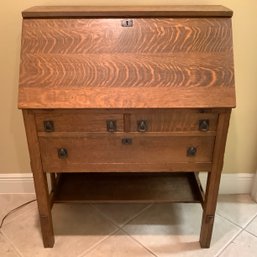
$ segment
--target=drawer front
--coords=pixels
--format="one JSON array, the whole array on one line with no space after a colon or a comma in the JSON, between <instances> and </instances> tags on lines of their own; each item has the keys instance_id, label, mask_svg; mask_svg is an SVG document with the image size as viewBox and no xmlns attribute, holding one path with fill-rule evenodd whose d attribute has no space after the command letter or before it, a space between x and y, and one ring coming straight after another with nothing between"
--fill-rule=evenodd
<instances>
[{"instance_id":1,"label":"drawer front","mask_svg":"<svg viewBox=\"0 0 257 257\"><path fill-rule=\"evenodd\" d=\"M216 131L218 114L216 113L200 113L199 110L145 110L143 111L135 111L131 113L130 126L131 131L146 132L190 132L201 132Z\"/></svg>"},{"instance_id":2,"label":"drawer front","mask_svg":"<svg viewBox=\"0 0 257 257\"><path fill-rule=\"evenodd\" d=\"M152 109L150 110L127 110L123 115L122 111L116 110L64 110L42 111L36 113L36 123L38 132L124 132L122 131L131 132L211 132L216 131L218 113L212 112L206 112L202 113L198 110L158 110Z\"/></svg>"},{"instance_id":3,"label":"drawer front","mask_svg":"<svg viewBox=\"0 0 257 257\"><path fill-rule=\"evenodd\" d=\"M130 165L141 164L153 164L157 171L161 170L163 166L172 171L174 164L182 163L190 165L188 167L193 168L196 163L211 163L212 159L212 154L214 142L214 137L197 137L181 136L177 137L167 136L135 136L131 137L129 134L117 135L97 135L92 134L82 137L41 137L39 138L44 170L46 172L58 172L89 171L88 166L93 167L103 163L109 168L118 165L123 169Z\"/></svg>"},{"instance_id":4,"label":"drawer front","mask_svg":"<svg viewBox=\"0 0 257 257\"><path fill-rule=\"evenodd\" d=\"M38 132L107 132L110 122L114 121L114 129L112 130L119 132L123 131L123 117L122 113L106 110L75 110L55 110L51 111L43 111L36 113L36 123ZM47 128L47 124L51 127Z\"/></svg>"}]
</instances>

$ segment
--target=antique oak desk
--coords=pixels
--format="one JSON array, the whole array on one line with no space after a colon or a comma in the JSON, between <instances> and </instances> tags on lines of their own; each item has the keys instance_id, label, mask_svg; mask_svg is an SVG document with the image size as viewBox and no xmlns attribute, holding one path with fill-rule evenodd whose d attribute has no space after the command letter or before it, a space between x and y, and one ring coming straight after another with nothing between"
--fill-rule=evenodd
<instances>
[{"instance_id":1,"label":"antique oak desk","mask_svg":"<svg viewBox=\"0 0 257 257\"><path fill-rule=\"evenodd\" d=\"M151 7L80 7L33 7L23 12L23 20L19 91L19 107L23 113L35 185L44 246L53 248L54 242L51 209L53 203L66 201L85 202L95 201L104 202L201 202L203 209L203 213L200 240L201 247L210 247L211 237L231 108L235 107L235 99L231 21L232 11L222 6L173 6ZM208 176L206 189L202 189L197 172L207 172ZM49 194L46 173L50 173L52 189Z\"/></svg>"}]
</instances>

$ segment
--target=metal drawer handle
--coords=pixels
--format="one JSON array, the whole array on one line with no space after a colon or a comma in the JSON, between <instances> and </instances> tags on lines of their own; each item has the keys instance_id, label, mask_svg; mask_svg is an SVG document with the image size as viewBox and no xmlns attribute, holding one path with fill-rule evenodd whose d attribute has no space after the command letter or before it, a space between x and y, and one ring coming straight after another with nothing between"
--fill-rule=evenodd
<instances>
[{"instance_id":1,"label":"metal drawer handle","mask_svg":"<svg viewBox=\"0 0 257 257\"><path fill-rule=\"evenodd\" d=\"M146 132L148 130L147 121L145 120L141 120L137 121L137 128L138 132Z\"/></svg>"},{"instance_id":2,"label":"metal drawer handle","mask_svg":"<svg viewBox=\"0 0 257 257\"><path fill-rule=\"evenodd\" d=\"M122 144L127 145L131 145L132 143L132 138L122 138Z\"/></svg>"},{"instance_id":3,"label":"metal drawer handle","mask_svg":"<svg viewBox=\"0 0 257 257\"><path fill-rule=\"evenodd\" d=\"M44 127L44 131L47 132L53 132L54 130L54 122L52 120L48 120L43 122Z\"/></svg>"},{"instance_id":4,"label":"metal drawer handle","mask_svg":"<svg viewBox=\"0 0 257 257\"><path fill-rule=\"evenodd\" d=\"M192 146L188 148L187 151L187 156L190 157L194 157L195 156L197 152L197 148Z\"/></svg>"},{"instance_id":5,"label":"metal drawer handle","mask_svg":"<svg viewBox=\"0 0 257 257\"><path fill-rule=\"evenodd\" d=\"M108 120L106 121L107 131L110 132L116 132L117 131L117 127L116 120Z\"/></svg>"},{"instance_id":6,"label":"metal drawer handle","mask_svg":"<svg viewBox=\"0 0 257 257\"><path fill-rule=\"evenodd\" d=\"M205 120L199 120L199 130L203 132L207 132L209 129L209 120L207 119Z\"/></svg>"},{"instance_id":7,"label":"metal drawer handle","mask_svg":"<svg viewBox=\"0 0 257 257\"><path fill-rule=\"evenodd\" d=\"M63 148L59 148L58 151L58 157L61 159L66 159L68 157L68 153L67 149Z\"/></svg>"}]
</instances>

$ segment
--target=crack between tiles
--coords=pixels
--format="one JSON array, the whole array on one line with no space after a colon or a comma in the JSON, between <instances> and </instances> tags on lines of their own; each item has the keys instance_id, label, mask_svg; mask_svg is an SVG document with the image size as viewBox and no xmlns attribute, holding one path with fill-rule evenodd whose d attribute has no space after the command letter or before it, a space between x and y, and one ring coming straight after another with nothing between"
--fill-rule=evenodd
<instances>
[{"instance_id":1,"label":"crack between tiles","mask_svg":"<svg viewBox=\"0 0 257 257\"><path fill-rule=\"evenodd\" d=\"M255 237L256 239L257 237L257 236L251 232L248 231L244 229L243 231Z\"/></svg>"},{"instance_id":2,"label":"crack between tiles","mask_svg":"<svg viewBox=\"0 0 257 257\"><path fill-rule=\"evenodd\" d=\"M97 211L100 215L106 219L116 227L117 227L117 230L121 229L119 228L121 227L117 224L101 211L93 204L88 204Z\"/></svg>"},{"instance_id":3,"label":"crack between tiles","mask_svg":"<svg viewBox=\"0 0 257 257\"><path fill-rule=\"evenodd\" d=\"M152 203L148 205L134 215L123 223L123 224L120 225L118 224L109 217L99 209L93 204L89 204L98 211L101 215L107 219L114 225L120 229L122 228L134 219L136 218L153 205L153 203Z\"/></svg>"},{"instance_id":4,"label":"crack between tiles","mask_svg":"<svg viewBox=\"0 0 257 257\"><path fill-rule=\"evenodd\" d=\"M257 213L253 218L251 218L249 222L247 222L245 226L242 227L233 222L219 214L216 214L219 216L227 220L227 221L240 228L240 231L239 232L235 234L235 236L231 238L231 241L230 239L226 245L225 243L225 246L214 256L216 257L220 256L234 241L242 232L246 232L250 234L256 238L257 238L257 236L246 230L247 226L257 217Z\"/></svg>"},{"instance_id":5,"label":"crack between tiles","mask_svg":"<svg viewBox=\"0 0 257 257\"><path fill-rule=\"evenodd\" d=\"M158 256L154 254L151 250L147 248L130 235L125 231L121 228L123 227L141 214L153 205L153 203L148 205L145 207L140 211L134 215L121 225L117 224L106 215L92 203L90 204L88 204L92 207L102 216L112 223L117 229L105 237L94 244L86 250L76 257L83 257L92 251L99 245L112 236L120 231L121 231L128 236L134 241L138 244L140 245L148 252L152 255L156 257L158 257Z\"/></svg>"},{"instance_id":6,"label":"crack between tiles","mask_svg":"<svg viewBox=\"0 0 257 257\"><path fill-rule=\"evenodd\" d=\"M83 257L88 254L88 253L92 251L99 245L103 242L108 239L113 235L119 231L121 230L118 228L116 229L112 232L102 239L95 243L90 247L84 251L79 255L76 257Z\"/></svg>"},{"instance_id":7,"label":"crack between tiles","mask_svg":"<svg viewBox=\"0 0 257 257\"><path fill-rule=\"evenodd\" d=\"M257 213L244 227L243 229L246 229L249 224L257 217Z\"/></svg>"},{"instance_id":8,"label":"crack between tiles","mask_svg":"<svg viewBox=\"0 0 257 257\"><path fill-rule=\"evenodd\" d=\"M243 227L239 225L233 221L229 219L226 217L225 217L218 213L216 213L215 216L218 216L224 219L235 226L243 230L244 229L244 225ZM250 223L252 220L251 218L251 220Z\"/></svg>"},{"instance_id":9,"label":"crack between tiles","mask_svg":"<svg viewBox=\"0 0 257 257\"><path fill-rule=\"evenodd\" d=\"M0 233L5 240L9 243L12 248L12 249L17 256L22 257L24 256L22 254L19 250L8 237L1 228Z\"/></svg>"},{"instance_id":10,"label":"crack between tiles","mask_svg":"<svg viewBox=\"0 0 257 257\"><path fill-rule=\"evenodd\" d=\"M225 244L223 248L219 250L217 254L216 253L215 257L219 257L229 246L230 245L234 242L234 240L245 230L241 229L238 233L234 234L236 235L232 237L231 240L230 240Z\"/></svg>"},{"instance_id":11,"label":"crack between tiles","mask_svg":"<svg viewBox=\"0 0 257 257\"><path fill-rule=\"evenodd\" d=\"M121 228L120 230L126 234L128 236L134 241L141 246L148 252L153 255L153 256L158 257L152 250L144 245L139 241L137 240L132 236L124 230Z\"/></svg>"},{"instance_id":12,"label":"crack between tiles","mask_svg":"<svg viewBox=\"0 0 257 257\"><path fill-rule=\"evenodd\" d=\"M120 228L123 230L122 228L133 220L139 216L153 205L153 203L150 204L145 207L140 211L125 222L124 223L120 225Z\"/></svg>"},{"instance_id":13,"label":"crack between tiles","mask_svg":"<svg viewBox=\"0 0 257 257\"><path fill-rule=\"evenodd\" d=\"M257 213L246 225L243 230L244 231L248 233L257 238L257 235L247 230L246 230L248 226L248 224L249 226L251 222L256 218L257 218Z\"/></svg>"}]
</instances>

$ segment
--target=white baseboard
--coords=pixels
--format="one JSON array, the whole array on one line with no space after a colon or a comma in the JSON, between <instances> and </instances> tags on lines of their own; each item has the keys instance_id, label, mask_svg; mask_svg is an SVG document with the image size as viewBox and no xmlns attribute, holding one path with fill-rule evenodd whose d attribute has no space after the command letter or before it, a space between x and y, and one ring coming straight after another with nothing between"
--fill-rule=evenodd
<instances>
[{"instance_id":1,"label":"white baseboard","mask_svg":"<svg viewBox=\"0 0 257 257\"><path fill-rule=\"evenodd\" d=\"M220 187L219 190L219 194L250 194L251 190L252 182L253 184L254 174L252 173L223 173L221 177ZM200 173L200 179L203 186L204 189L205 187L207 178L207 174L205 173Z\"/></svg>"},{"instance_id":2,"label":"white baseboard","mask_svg":"<svg viewBox=\"0 0 257 257\"><path fill-rule=\"evenodd\" d=\"M252 199L256 201L257 203L257 171L253 179L253 181L251 193Z\"/></svg>"},{"instance_id":3,"label":"white baseboard","mask_svg":"<svg viewBox=\"0 0 257 257\"><path fill-rule=\"evenodd\" d=\"M228 173L222 174L222 175L219 193L222 194L250 194L251 190L251 186L254 178L254 174L250 173ZM19 174L0 174L0 193L34 193L33 177L31 173L23 173ZM206 182L206 174L201 172L200 178L202 182L204 189Z\"/></svg>"},{"instance_id":4,"label":"white baseboard","mask_svg":"<svg viewBox=\"0 0 257 257\"><path fill-rule=\"evenodd\" d=\"M14 174L0 174L0 193L35 193L34 189L33 178L31 173L16 173Z\"/></svg>"}]
</instances>

